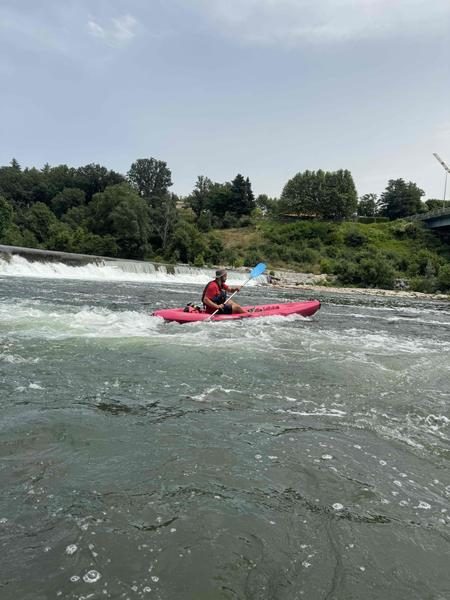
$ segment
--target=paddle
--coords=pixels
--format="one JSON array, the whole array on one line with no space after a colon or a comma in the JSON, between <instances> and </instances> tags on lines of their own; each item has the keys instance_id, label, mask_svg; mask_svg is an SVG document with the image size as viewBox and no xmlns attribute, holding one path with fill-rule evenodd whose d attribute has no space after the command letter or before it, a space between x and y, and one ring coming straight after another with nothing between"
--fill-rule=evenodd
<instances>
[{"instance_id":1,"label":"paddle","mask_svg":"<svg viewBox=\"0 0 450 600\"><path fill-rule=\"evenodd\" d=\"M243 284L240 289L246 285L250 280L257 277L263 273L266 269L266 265L263 263L259 263L251 270L249 278ZM210 321L212 318L220 309L218 309L208 317L207 321ZM241 290L238 290L231 294L231 296L226 300L225 304L237 293Z\"/></svg>"}]
</instances>

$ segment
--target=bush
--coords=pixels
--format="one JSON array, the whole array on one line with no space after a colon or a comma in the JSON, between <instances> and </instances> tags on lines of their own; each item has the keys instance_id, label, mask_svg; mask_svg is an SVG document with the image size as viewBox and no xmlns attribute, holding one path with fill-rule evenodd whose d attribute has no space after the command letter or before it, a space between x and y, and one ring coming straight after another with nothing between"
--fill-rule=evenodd
<instances>
[{"instance_id":1,"label":"bush","mask_svg":"<svg viewBox=\"0 0 450 600\"><path fill-rule=\"evenodd\" d=\"M344 240L346 245L352 247L359 247L367 244L368 240L367 236L359 230L355 228L356 229L350 229L345 235Z\"/></svg>"},{"instance_id":2,"label":"bush","mask_svg":"<svg viewBox=\"0 0 450 600\"><path fill-rule=\"evenodd\" d=\"M442 266L439 268L438 279L439 289L446 291L450 290L450 264L446 264Z\"/></svg>"},{"instance_id":3,"label":"bush","mask_svg":"<svg viewBox=\"0 0 450 600\"><path fill-rule=\"evenodd\" d=\"M410 278L409 285L410 289L414 291L425 293L432 293L436 292L438 285L438 280L435 278L418 277Z\"/></svg>"},{"instance_id":4,"label":"bush","mask_svg":"<svg viewBox=\"0 0 450 600\"><path fill-rule=\"evenodd\" d=\"M390 228L392 232L396 237L401 239L404 238L415 239L422 233L423 227L422 223L415 222L398 220L391 224Z\"/></svg>"},{"instance_id":5,"label":"bush","mask_svg":"<svg viewBox=\"0 0 450 600\"><path fill-rule=\"evenodd\" d=\"M357 220L361 223L366 224L378 223L387 222L389 221L389 218L385 217L374 217L362 216L358 216Z\"/></svg>"},{"instance_id":6,"label":"bush","mask_svg":"<svg viewBox=\"0 0 450 600\"><path fill-rule=\"evenodd\" d=\"M321 259L319 264L320 268L320 272L326 274L330 274L334 273L334 262L328 259L324 258L322 259Z\"/></svg>"},{"instance_id":7,"label":"bush","mask_svg":"<svg viewBox=\"0 0 450 600\"><path fill-rule=\"evenodd\" d=\"M372 287L379 287L388 289L392 289L394 285L395 272L391 265L380 257L374 257L361 260L359 267L360 280L362 284Z\"/></svg>"},{"instance_id":8,"label":"bush","mask_svg":"<svg viewBox=\"0 0 450 600\"><path fill-rule=\"evenodd\" d=\"M300 263L307 264L313 264L319 262L319 255L318 251L311 248L303 248L295 251L294 256L296 261Z\"/></svg>"}]
</instances>

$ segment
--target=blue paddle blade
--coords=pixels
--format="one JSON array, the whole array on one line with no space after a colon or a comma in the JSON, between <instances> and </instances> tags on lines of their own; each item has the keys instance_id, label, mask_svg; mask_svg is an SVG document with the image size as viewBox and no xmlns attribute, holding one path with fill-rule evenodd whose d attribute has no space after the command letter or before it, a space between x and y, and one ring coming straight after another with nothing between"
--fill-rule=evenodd
<instances>
[{"instance_id":1,"label":"blue paddle blade","mask_svg":"<svg viewBox=\"0 0 450 600\"><path fill-rule=\"evenodd\" d=\"M258 276L262 274L266 269L266 265L263 263L259 263L254 267L250 273L250 278L253 278Z\"/></svg>"}]
</instances>

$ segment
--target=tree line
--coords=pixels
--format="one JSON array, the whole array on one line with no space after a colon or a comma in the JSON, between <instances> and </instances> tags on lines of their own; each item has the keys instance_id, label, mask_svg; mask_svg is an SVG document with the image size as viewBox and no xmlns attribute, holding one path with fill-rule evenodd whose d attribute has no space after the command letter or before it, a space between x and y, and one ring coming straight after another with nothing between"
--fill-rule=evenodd
<instances>
[{"instance_id":1,"label":"tree line","mask_svg":"<svg viewBox=\"0 0 450 600\"><path fill-rule=\"evenodd\" d=\"M239 174L230 182L215 183L206 177L200 176L191 195L183 199L171 193L172 175L166 163L153 157L134 161L126 176L97 164L74 168L65 165L51 166L46 164L43 169L22 168L14 158L8 166L0 167L0 241L5 244L137 259L156 257L168 261L195 262L199 264L218 262L224 249L220 239L212 230L247 225L256 205L249 179Z\"/></svg>"},{"instance_id":2,"label":"tree line","mask_svg":"<svg viewBox=\"0 0 450 600\"><path fill-rule=\"evenodd\" d=\"M424 192L413 183L401 179L389 181L386 190L379 199L373 194L367 194L358 200L356 188L351 173L347 170L328 172L320 170L299 172L285 184L279 199L262 194L255 198L249 178L238 173L230 182L218 183L199 175L191 194L182 198L171 192L172 174L166 162L151 157L134 161L125 175L95 163L76 168L65 165L51 166L47 163L42 169L22 168L14 158L9 165L0 167L0 242L5 244L137 259L150 258L172 262L184 262L198 265L236 262L236 255L225 247L217 230L249 226L260 220L281 220L288 216L324 221L340 221L360 217L394 219L431 208L421 202ZM251 264L254 256L240 257Z\"/></svg>"}]
</instances>

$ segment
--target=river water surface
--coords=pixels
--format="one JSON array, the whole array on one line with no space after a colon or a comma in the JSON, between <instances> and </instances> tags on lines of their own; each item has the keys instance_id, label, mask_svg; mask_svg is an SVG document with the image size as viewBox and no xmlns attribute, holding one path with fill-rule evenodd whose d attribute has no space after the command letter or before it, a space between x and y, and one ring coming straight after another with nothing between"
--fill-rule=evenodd
<instances>
[{"instance_id":1,"label":"river water surface","mask_svg":"<svg viewBox=\"0 0 450 600\"><path fill-rule=\"evenodd\" d=\"M130 598L199 600L240 599L349 599L442 600L450 598L450 475L450 305L442 303L365 296L321 294L322 308L313 318L274 318L222 323L168 324L150 315L152 310L198 300L203 285L182 277L153 280L148 276L111 280L105 275L74 279L40 266L35 277L14 276L12 265L0 270L0 544L0 599L7 600ZM240 302L255 303L308 299L312 293L255 286L242 289Z\"/></svg>"}]
</instances>

